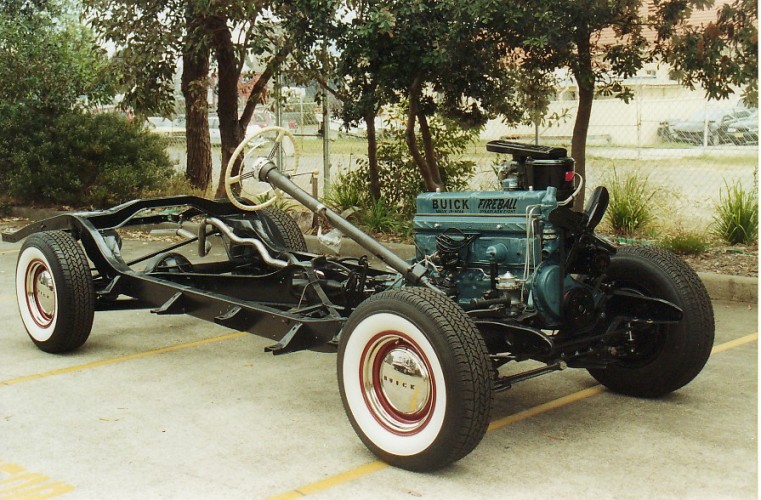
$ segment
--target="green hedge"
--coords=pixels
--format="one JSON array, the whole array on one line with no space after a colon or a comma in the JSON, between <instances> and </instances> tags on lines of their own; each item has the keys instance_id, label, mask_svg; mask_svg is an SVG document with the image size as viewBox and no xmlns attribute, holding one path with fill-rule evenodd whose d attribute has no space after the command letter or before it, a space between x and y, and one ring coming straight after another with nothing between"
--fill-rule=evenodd
<instances>
[{"instance_id":1,"label":"green hedge","mask_svg":"<svg viewBox=\"0 0 761 500\"><path fill-rule=\"evenodd\" d=\"M12 202L42 205L64 205L77 208L103 208L141 196L144 192L157 189L173 175L172 165L165 151L164 141L146 130L138 121L132 122L117 114L95 114L72 112L59 116L45 117L11 105L0 106L0 186Z\"/></svg>"}]
</instances>

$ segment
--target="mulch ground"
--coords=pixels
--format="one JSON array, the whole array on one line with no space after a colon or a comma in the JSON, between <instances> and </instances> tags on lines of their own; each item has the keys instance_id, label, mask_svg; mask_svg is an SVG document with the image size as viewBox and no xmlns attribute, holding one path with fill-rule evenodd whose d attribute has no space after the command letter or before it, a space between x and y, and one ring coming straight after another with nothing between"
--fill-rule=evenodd
<instances>
[{"instance_id":1,"label":"mulch ground","mask_svg":"<svg viewBox=\"0 0 761 500\"><path fill-rule=\"evenodd\" d=\"M705 253L693 256L682 256L682 258L698 272L708 272L729 275L758 277L758 244L750 246L712 247Z\"/></svg>"}]
</instances>

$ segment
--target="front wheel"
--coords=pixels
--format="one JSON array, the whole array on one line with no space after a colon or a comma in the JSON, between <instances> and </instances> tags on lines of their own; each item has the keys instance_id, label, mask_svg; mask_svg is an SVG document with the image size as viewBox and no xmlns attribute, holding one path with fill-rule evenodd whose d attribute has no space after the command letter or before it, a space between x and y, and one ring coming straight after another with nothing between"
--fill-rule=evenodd
<instances>
[{"instance_id":1,"label":"front wheel","mask_svg":"<svg viewBox=\"0 0 761 500\"><path fill-rule=\"evenodd\" d=\"M604 369L589 369L590 374L602 384L614 391L638 397L658 397L679 389L694 379L706 364L713 346L715 328L713 310L707 291L697 275L689 266L670 252L656 247L632 247L623 247L613 258L607 275L610 284L617 288L668 301L683 309L683 319L676 324L643 325L632 327L628 344L614 347L616 361Z\"/></svg>"},{"instance_id":2,"label":"front wheel","mask_svg":"<svg viewBox=\"0 0 761 500\"><path fill-rule=\"evenodd\" d=\"M492 393L491 364L484 341L476 327L460 307L448 298L431 290L414 288L382 292L366 300L351 315L341 335L338 353L338 380L344 408L358 436L371 451L389 464L414 471L431 470L442 467L465 456L480 442L488 427Z\"/></svg>"}]
</instances>

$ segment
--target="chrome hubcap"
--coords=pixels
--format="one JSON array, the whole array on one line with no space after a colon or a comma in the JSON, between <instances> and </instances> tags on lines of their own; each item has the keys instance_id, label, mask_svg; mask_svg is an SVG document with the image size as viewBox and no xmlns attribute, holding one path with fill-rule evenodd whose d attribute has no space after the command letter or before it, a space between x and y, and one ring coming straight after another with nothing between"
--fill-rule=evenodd
<instances>
[{"instance_id":1,"label":"chrome hubcap","mask_svg":"<svg viewBox=\"0 0 761 500\"><path fill-rule=\"evenodd\" d=\"M425 365L415 351L403 345L391 349L385 357L380 366L380 372L381 390L391 406L397 413L413 415L421 411L425 406L430 395L429 377Z\"/></svg>"},{"instance_id":2,"label":"chrome hubcap","mask_svg":"<svg viewBox=\"0 0 761 500\"><path fill-rule=\"evenodd\" d=\"M405 434L417 432L425 426L429 420L435 397L434 389L435 385L427 359L414 343L395 332L384 332L375 338L366 348L361 367L365 401L380 424L393 432Z\"/></svg>"},{"instance_id":3,"label":"chrome hubcap","mask_svg":"<svg viewBox=\"0 0 761 500\"><path fill-rule=\"evenodd\" d=\"M51 274L43 262L39 261L34 261L28 266L26 274L25 287L28 308L34 320L39 326L44 327L49 326L54 317L56 305L56 293L53 279Z\"/></svg>"}]
</instances>

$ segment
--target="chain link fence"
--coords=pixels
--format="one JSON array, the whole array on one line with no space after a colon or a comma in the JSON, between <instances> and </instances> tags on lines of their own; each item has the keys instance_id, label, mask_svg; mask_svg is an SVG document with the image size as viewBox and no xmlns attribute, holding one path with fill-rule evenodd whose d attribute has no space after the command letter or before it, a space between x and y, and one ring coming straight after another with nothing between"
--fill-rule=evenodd
<instances>
[{"instance_id":1,"label":"chain link fence","mask_svg":"<svg viewBox=\"0 0 761 500\"><path fill-rule=\"evenodd\" d=\"M728 185L739 183L746 190L756 189L758 160L758 110L745 108L730 101L709 101L677 85L642 85L633 85L634 97L628 104L616 98L599 98L594 102L588 136L586 176L586 191L633 175L652 190L662 226L708 229L722 190ZM299 94L297 101L292 99L278 109L275 99L262 107L272 115L272 123L288 128L295 135L300 157L297 181L305 190L314 191L312 177L316 176L320 197L324 194L325 165L329 165L329 174L334 180L339 172L354 168L357 159L366 156L367 147L363 128L345 130L338 121L329 120L327 149L323 142L322 107L306 94ZM498 160L497 155L486 152L485 145L488 140L503 139L532 143L570 147L577 105L575 87L558 89L556 100L551 103L549 115L557 117L539 126L508 126L497 120L489 122L483 131L479 142L466 152L467 157L477 162L479 167L471 182L471 189L494 189L496 185L493 167ZM168 150L180 171L185 169L185 147L183 139L174 139ZM221 167L221 155L217 144L213 153L214 183L218 178Z\"/></svg>"}]
</instances>

